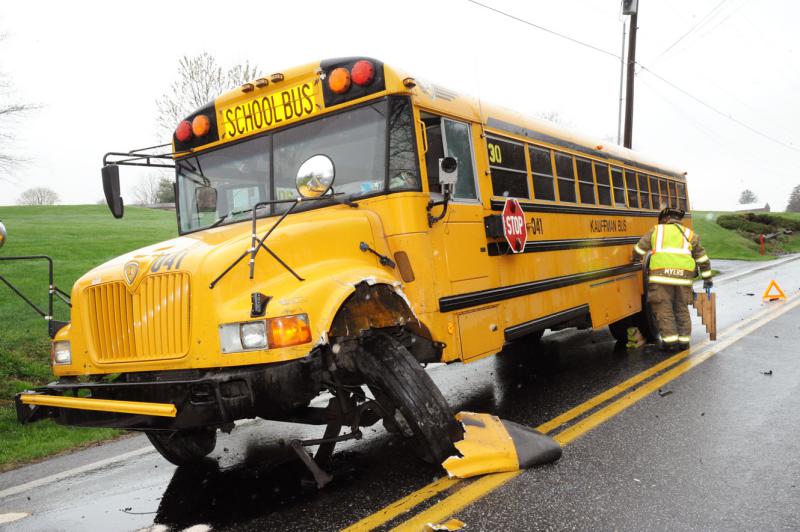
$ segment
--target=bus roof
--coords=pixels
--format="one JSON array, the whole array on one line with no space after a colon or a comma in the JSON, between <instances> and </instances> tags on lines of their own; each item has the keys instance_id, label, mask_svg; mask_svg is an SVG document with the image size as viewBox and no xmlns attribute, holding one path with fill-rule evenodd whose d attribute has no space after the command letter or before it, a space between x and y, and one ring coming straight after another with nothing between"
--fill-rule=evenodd
<instances>
[{"instance_id":1,"label":"bus roof","mask_svg":"<svg viewBox=\"0 0 800 532\"><path fill-rule=\"evenodd\" d=\"M514 137L518 139L562 148L597 158L606 159L611 163L624 164L647 171L684 179L687 172L664 164L632 150L601 140L580 134L545 119L527 116L504 107L453 91L409 74L402 70L368 57L358 58L334 58L297 66L264 77L256 81L264 81L277 78L288 83L304 80L308 82L325 76L326 72L337 65L354 62L361 59L372 61L378 67L383 67L383 78L386 90L368 95L364 99L383 93L413 95L417 104L425 108L483 124L487 132ZM246 86L252 91L252 83L221 94L214 102L218 110L223 107L253 96L244 94ZM359 101L363 98L354 98L350 103ZM220 141L226 139L222 134Z\"/></svg>"}]
</instances>

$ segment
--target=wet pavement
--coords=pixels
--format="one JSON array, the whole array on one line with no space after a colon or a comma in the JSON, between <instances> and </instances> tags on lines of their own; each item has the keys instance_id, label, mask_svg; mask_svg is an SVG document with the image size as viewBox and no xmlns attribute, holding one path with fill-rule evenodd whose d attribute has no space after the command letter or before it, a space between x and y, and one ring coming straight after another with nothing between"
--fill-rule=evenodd
<instances>
[{"instance_id":1,"label":"wet pavement","mask_svg":"<svg viewBox=\"0 0 800 532\"><path fill-rule=\"evenodd\" d=\"M800 365L796 356L800 335L800 310L794 310L770 322L669 384L669 395L652 394L568 445L560 462L528 471L455 514L473 530L595 529L800 529L800 498L795 480L800 477L800 428L795 418L800 406ZM365 439L338 446L331 468L336 480L320 492L305 485L303 470L278 440L321 435L321 428L260 421L240 425L229 435L222 435L206 466L192 470L172 466L149 448L141 435L0 475L0 514L26 512L32 515L2 526L4 530L134 530L161 523L177 531L201 523L218 530L333 530L346 527L444 475L442 469L419 462L405 445L376 425L365 430ZM467 365L437 366L428 369L454 409L487 412L534 427L667 358L640 350L619 350L606 331L562 331L547 335L539 347L522 343L507 347L503 354ZM726 329L762 310L761 293L775 277L789 296L800 291L800 260L780 263L721 264L723 273L717 283L719 329ZM697 322L692 340L697 344L704 338ZM385 523L384 528L399 524L409 515ZM436 503L433 499L411 513Z\"/></svg>"}]
</instances>

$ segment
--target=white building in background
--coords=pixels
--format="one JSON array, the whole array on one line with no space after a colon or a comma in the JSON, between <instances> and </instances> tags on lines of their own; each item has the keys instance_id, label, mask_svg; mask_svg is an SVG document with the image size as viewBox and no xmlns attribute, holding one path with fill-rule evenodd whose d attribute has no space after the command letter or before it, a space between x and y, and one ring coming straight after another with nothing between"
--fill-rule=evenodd
<instances>
[{"instance_id":1,"label":"white building in background","mask_svg":"<svg viewBox=\"0 0 800 532\"><path fill-rule=\"evenodd\" d=\"M771 212L769 203L755 202L757 203L742 204L737 204L733 210L735 212Z\"/></svg>"}]
</instances>

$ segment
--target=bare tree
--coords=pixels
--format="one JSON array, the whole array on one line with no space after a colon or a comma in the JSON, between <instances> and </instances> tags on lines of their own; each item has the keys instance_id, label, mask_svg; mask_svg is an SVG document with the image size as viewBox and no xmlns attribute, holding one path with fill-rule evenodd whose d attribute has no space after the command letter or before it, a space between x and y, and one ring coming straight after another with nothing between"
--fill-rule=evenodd
<instances>
[{"instance_id":1,"label":"bare tree","mask_svg":"<svg viewBox=\"0 0 800 532\"><path fill-rule=\"evenodd\" d=\"M159 190L159 185L162 177L156 174L151 174L141 178L134 190L136 201L139 205L151 205L157 203Z\"/></svg>"},{"instance_id":2,"label":"bare tree","mask_svg":"<svg viewBox=\"0 0 800 532\"><path fill-rule=\"evenodd\" d=\"M44 187L36 187L25 190L17 200L17 204L22 205L54 205L60 201L59 195L51 189Z\"/></svg>"},{"instance_id":3,"label":"bare tree","mask_svg":"<svg viewBox=\"0 0 800 532\"><path fill-rule=\"evenodd\" d=\"M170 138L178 123L185 117L226 91L259 77L259 68L247 62L235 65L225 70L219 65L214 57L206 52L196 56L184 56L179 60L176 80L171 84L170 89L157 100L157 124L160 134Z\"/></svg>"},{"instance_id":4,"label":"bare tree","mask_svg":"<svg viewBox=\"0 0 800 532\"><path fill-rule=\"evenodd\" d=\"M8 175L11 169L22 160L12 153L9 149L10 142L13 138L13 125L23 114L36 108L36 106L15 101L10 93L10 83L6 74L0 72L0 179ZM6 37L0 34L0 42Z\"/></svg>"}]
</instances>

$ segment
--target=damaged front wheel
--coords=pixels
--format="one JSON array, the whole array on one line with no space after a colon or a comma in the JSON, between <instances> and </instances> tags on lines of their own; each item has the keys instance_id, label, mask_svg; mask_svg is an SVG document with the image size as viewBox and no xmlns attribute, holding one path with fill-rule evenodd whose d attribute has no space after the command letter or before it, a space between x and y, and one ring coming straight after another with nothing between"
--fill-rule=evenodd
<instances>
[{"instance_id":1,"label":"damaged front wheel","mask_svg":"<svg viewBox=\"0 0 800 532\"><path fill-rule=\"evenodd\" d=\"M216 444L216 430L209 428L197 428L199 429L181 430L172 432L164 431L147 431L146 435L158 452L168 461L178 466L182 466L197 462L212 452Z\"/></svg>"},{"instance_id":2,"label":"damaged front wheel","mask_svg":"<svg viewBox=\"0 0 800 532\"><path fill-rule=\"evenodd\" d=\"M453 442L462 438L462 429L454 417L446 400L430 377L413 356L399 341L384 333L376 333L365 340L361 351L357 357L356 364L385 414L385 424L396 427L399 432L415 440L415 449L422 459L430 463L439 463L456 453Z\"/></svg>"}]
</instances>

